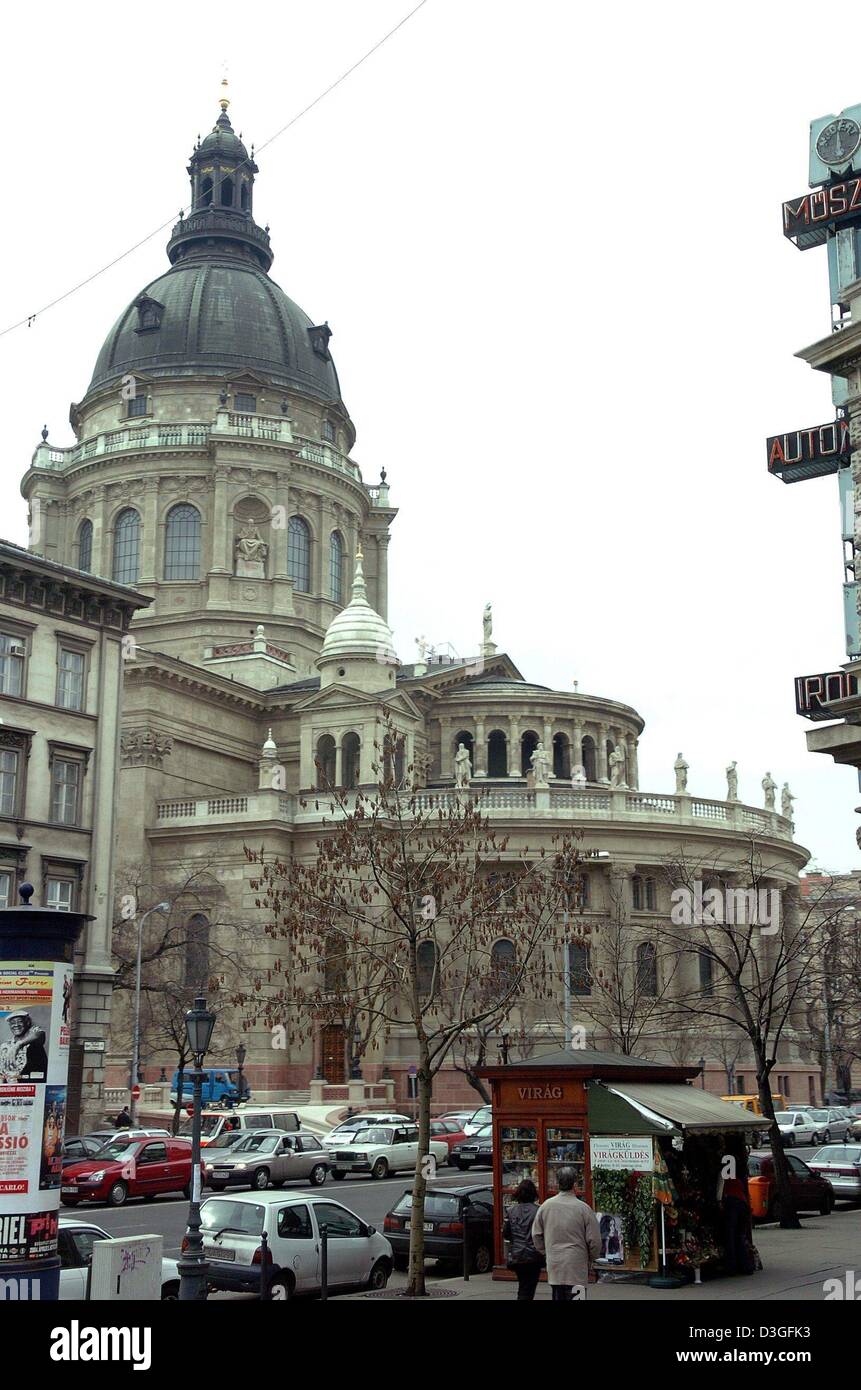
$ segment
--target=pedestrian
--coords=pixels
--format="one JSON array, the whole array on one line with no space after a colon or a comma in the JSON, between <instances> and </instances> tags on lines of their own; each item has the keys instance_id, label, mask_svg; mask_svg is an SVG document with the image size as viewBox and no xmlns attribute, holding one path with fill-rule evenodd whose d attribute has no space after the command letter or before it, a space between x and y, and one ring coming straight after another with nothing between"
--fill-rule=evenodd
<instances>
[{"instance_id":1,"label":"pedestrian","mask_svg":"<svg viewBox=\"0 0 861 1390\"><path fill-rule=\"evenodd\" d=\"M752 1218L747 1180L746 1176L738 1176L737 1166L732 1176L725 1176L722 1171L718 1178L716 1195L723 1219L723 1231L726 1267L729 1274L752 1275L755 1268L755 1252L752 1236ZM733 1155L734 1163L738 1163L737 1157Z\"/></svg>"},{"instance_id":2,"label":"pedestrian","mask_svg":"<svg viewBox=\"0 0 861 1390\"><path fill-rule=\"evenodd\" d=\"M539 1208L530 1234L535 1248L546 1256L548 1281L551 1285L553 1301L574 1301L574 1289L585 1289L590 1279L593 1263L602 1250L599 1224L594 1211L573 1192L576 1175L574 1168L566 1165L559 1168L557 1173L558 1193L544 1202Z\"/></svg>"},{"instance_id":3,"label":"pedestrian","mask_svg":"<svg viewBox=\"0 0 861 1390\"><path fill-rule=\"evenodd\" d=\"M131 1115L127 1105L124 1105L123 1109L116 1115L114 1124L117 1129L127 1129L131 1127Z\"/></svg>"},{"instance_id":4,"label":"pedestrian","mask_svg":"<svg viewBox=\"0 0 861 1390\"><path fill-rule=\"evenodd\" d=\"M532 1227L539 1209L537 1188L530 1179L524 1179L516 1188L506 1214L503 1230L504 1237L510 1244L507 1266L516 1274L518 1284L517 1301L533 1301L540 1277L543 1261L531 1238Z\"/></svg>"}]
</instances>

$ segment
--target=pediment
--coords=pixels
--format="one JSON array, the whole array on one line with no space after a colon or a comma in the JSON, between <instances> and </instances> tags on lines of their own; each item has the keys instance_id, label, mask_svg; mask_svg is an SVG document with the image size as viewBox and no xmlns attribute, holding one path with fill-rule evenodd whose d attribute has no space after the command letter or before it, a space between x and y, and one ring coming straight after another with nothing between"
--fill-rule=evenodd
<instances>
[{"instance_id":1,"label":"pediment","mask_svg":"<svg viewBox=\"0 0 861 1390\"><path fill-rule=\"evenodd\" d=\"M293 707L295 713L302 714L307 711L338 710L385 706L389 710L402 713L411 719L422 720L424 716L408 693L399 689L368 693L343 684L334 684L323 690L315 690Z\"/></svg>"}]
</instances>

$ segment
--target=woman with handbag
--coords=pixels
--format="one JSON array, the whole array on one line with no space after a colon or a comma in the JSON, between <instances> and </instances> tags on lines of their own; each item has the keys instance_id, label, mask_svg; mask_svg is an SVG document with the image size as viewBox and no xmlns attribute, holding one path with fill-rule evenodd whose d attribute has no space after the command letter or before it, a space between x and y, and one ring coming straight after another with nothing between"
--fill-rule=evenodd
<instances>
[{"instance_id":1,"label":"woman with handbag","mask_svg":"<svg viewBox=\"0 0 861 1390\"><path fill-rule=\"evenodd\" d=\"M543 1265L543 1258L536 1249L531 1238L532 1227L538 1211L538 1193L535 1184L529 1179L524 1179L517 1187L507 1211L502 1234L509 1245L507 1267L515 1272L518 1283L517 1300L533 1301Z\"/></svg>"}]
</instances>

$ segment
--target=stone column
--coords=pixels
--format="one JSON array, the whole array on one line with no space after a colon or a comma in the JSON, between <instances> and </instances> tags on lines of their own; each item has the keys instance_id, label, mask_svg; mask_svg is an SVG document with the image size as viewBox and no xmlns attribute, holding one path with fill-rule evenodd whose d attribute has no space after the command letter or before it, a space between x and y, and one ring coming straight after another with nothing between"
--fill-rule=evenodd
<instances>
[{"instance_id":1,"label":"stone column","mask_svg":"<svg viewBox=\"0 0 861 1390\"><path fill-rule=\"evenodd\" d=\"M112 572L112 557L109 551L109 539L106 529L106 507L105 486L101 484L94 488L94 500L89 514L93 527L92 559L91 564L92 570L96 575L110 576ZM77 565L77 556L73 562Z\"/></svg>"},{"instance_id":2,"label":"stone column","mask_svg":"<svg viewBox=\"0 0 861 1390\"><path fill-rule=\"evenodd\" d=\"M153 583L159 578L157 571L158 539L158 496L159 482L157 478L149 478L145 482L142 524L142 536L139 583Z\"/></svg>"},{"instance_id":3,"label":"stone column","mask_svg":"<svg viewBox=\"0 0 861 1390\"><path fill-rule=\"evenodd\" d=\"M519 716L510 716L509 722L508 777L522 777L520 737Z\"/></svg>"},{"instance_id":4,"label":"stone column","mask_svg":"<svg viewBox=\"0 0 861 1390\"><path fill-rule=\"evenodd\" d=\"M474 777L487 777L487 748L484 719L477 718L475 722L474 753Z\"/></svg>"},{"instance_id":5,"label":"stone column","mask_svg":"<svg viewBox=\"0 0 861 1390\"><path fill-rule=\"evenodd\" d=\"M343 785L342 780L342 735L340 734L335 736L335 777L334 784L337 789Z\"/></svg>"},{"instance_id":6,"label":"stone column","mask_svg":"<svg viewBox=\"0 0 861 1390\"><path fill-rule=\"evenodd\" d=\"M388 600L387 567L387 552L390 538L388 532L377 536L376 540L377 546L377 594L376 610L383 618L387 620Z\"/></svg>"},{"instance_id":7,"label":"stone column","mask_svg":"<svg viewBox=\"0 0 861 1390\"><path fill-rule=\"evenodd\" d=\"M543 722L543 741L545 749L550 760L550 767L549 778L552 779L555 775L553 768L554 755L552 725L551 721L545 718Z\"/></svg>"},{"instance_id":8,"label":"stone column","mask_svg":"<svg viewBox=\"0 0 861 1390\"><path fill-rule=\"evenodd\" d=\"M608 905L608 912L612 922L625 922L629 919L631 907L631 889L630 885L631 871L629 866L621 864L611 864L608 873L608 879L610 898Z\"/></svg>"},{"instance_id":9,"label":"stone column","mask_svg":"<svg viewBox=\"0 0 861 1390\"><path fill-rule=\"evenodd\" d=\"M454 773L452 747L452 720L450 716L440 716L439 720L440 730L440 774L442 778L453 777Z\"/></svg>"},{"instance_id":10,"label":"stone column","mask_svg":"<svg viewBox=\"0 0 861 1390\"><path fill-rule=\"evenodd\" d=\"M628 778L629 786L635 790L639 790L638 755L638 739L635 738L630 741L628 757Z\"/></svg>"},{"instance_id":11,"label":"stone column","mask_svg":"<svg viewBox=\"0 0 861 1390\"><path fill-rule=\"evenodd\" d=\"M575 720L573 726L571 753L571 762L572 772L575 767L582 764L583 759L582 752L582 740L584 735L583 726L579 720Z\"/></svg>"},{"instance_id":12,"label":"stone column","mask_svg":"<svg viewBox=\"0 0 861 1390\"><path fill-rule=\"evenodd\" d=\"M213 477L212 495L211 542L210 568L212 572L223 574L232 574L232 540L230 520L228 513L227 482L229 474L227 469L222 467L215 470Z\"/></svg>"},{"instance_id":13,"label":"stone column","mask_svg":"<svg viewBox=\"0 0 861 1390\"><path fill-rule=\"evenodd\" d=\"M609 735L609 727L605 722L598 725L598 736L596 752L596 776L598 781L606 784L609 780L608 771L607 742Z\"/></svg>"}]
</instances>

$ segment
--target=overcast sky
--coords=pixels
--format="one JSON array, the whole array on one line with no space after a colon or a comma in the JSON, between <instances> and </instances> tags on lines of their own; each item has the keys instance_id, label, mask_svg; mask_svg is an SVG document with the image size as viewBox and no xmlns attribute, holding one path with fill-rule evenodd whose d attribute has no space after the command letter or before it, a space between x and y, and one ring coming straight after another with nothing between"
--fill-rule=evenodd
<instances>
[{"instance_id":1,"label":"overcast sky","mask_svg":"<svg viewBox=\"0 0 861 1390\"><path fill-rule=\"evenodd\" d=\"M831 417L829 381L792 355L830 330L826 251L799 252L781 236L781 200L806 191L809 120L861 100L861 80L835 59L833 28L806 2L723 3L701 20L690 3L584 5L551 0L429 0L401 31L330 96L260 155L254 215L271 226L275 279L317 322L328 318L344 396L359 432L355 455L370 483L384 464L399 513L390 550L390 616L402 660L414 660L417 635L466 653L477 649L485 601L494 601L494 637L531 681L625 700L645 716L639 779L646 790L672 790L674 757L683 749L695 794L725 796L725 765L737 758L741 799L759 805L765 769L797 794L797 836L823 868L856 867L857 775L805 750L806 723L794 714L793 678L844 662L839 511L835 477L786 486L766 474L764 437ZM188 198L186 166L195 136L213 125L224 61L228 63L234 127L259 147L408 12L411 0L281 0L243 9L213 0L205 7L151 2L144 9L106 4L17 6L4 15L5 265L1 328L52 300L175 215ZM166 266L164 231L30 327L0 338L5 404L2 534L26 542L26 515L18 484L45 422L55 445L72 443L68 404L83 397L101 341L126 303Z\"/></svg>"}]
</instances>

